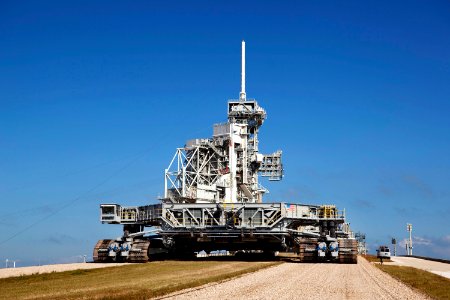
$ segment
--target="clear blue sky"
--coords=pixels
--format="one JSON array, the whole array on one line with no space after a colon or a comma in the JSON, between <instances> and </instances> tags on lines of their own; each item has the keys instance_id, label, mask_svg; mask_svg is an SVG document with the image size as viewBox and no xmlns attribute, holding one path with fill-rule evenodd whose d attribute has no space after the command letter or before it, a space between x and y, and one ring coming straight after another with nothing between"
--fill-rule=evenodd
<instances>
[{"instance_id":1,"label":"clear blue sky","mask_svg":"<svg viewBox=\"0 0 450 300\"><path fill-rule=\"evenodd\" d=\"M0 259L19 259L24 264L70 261L83 254L90 254L97 239L120 236L120 226L100 225L98 203L114 202L132 205L154 203L163 192L163 172L176 148L191 138L211 136L212 123L226 121L226 100L238 97L240 85L240 40L247 41L247 96L258 100L268 113L268 118L261 131L261 152L284 150L285 178L280 183L266 183L271 192L265 200L321 204L332 203L345 208L352 227L366 233L372 250L381 243L388 244L392 236L400 240L406 237L406 222L413 223L417 254L450 258L450 230L447 222L450 211L450 5L448 1L332 1L297 1L278 3L269 1L199 1L73 1L1 1L0 7Z\"/></svg>"}]
</instances>

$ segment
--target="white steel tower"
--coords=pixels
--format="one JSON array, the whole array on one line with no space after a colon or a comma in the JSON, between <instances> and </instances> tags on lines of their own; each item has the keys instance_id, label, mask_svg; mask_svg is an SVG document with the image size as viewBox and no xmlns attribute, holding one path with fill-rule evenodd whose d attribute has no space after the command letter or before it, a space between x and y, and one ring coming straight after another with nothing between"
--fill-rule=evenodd
<instances>
[{"instance_id":1,"label":"white steel tower","mask_svg":"<svg viewBox=\"0 0 450 300\"><path fill-rule=\"evenodd\" d=\"M267 190L261 186L258 180L258 175L269 177L269 180L281 180L283 176L283 170L281 162L281 151L266 155L259 153L258 144L258 132L266 117L266 111L253 99L247 99L245 88L245 41L242 41L241 88L238 100L228 100L228 122L213 125L213 138L188 140L183 148L178 148L169 166L165 171L165 199L170 202L183 203L206 203L217 202L232 203L241 202L258 203L262 202L262 196Z\"/></svg>"}]
</instances>

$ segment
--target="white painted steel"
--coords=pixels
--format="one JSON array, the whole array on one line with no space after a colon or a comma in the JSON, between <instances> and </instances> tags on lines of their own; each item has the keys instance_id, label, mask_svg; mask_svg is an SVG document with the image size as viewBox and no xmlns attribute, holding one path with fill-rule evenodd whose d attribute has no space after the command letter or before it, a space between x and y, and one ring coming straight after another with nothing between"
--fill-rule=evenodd
<instances>
[{"instance_id":1,"label":"white painted steel","mask_svg":"<svg viewBox=\"0 0 450 300\"><path fill-rule=\"evenodd\" d=\"M245 82L245 42L243 39L242 44L242 51L241 58L242 56L241 67L241 87L240 100L242 101L246 101Z\"/></svg>"}]
</instances>

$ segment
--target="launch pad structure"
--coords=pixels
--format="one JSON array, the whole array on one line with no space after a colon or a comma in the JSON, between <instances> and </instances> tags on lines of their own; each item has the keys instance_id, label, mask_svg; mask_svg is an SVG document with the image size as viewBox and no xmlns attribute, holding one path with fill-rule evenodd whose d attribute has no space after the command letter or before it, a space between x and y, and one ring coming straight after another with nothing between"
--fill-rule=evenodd
<instances>
[{"instance_id":1,"label":"launch pad structure","mask_svg":"<svg viewBox=\"0 0 450 300\"><path fill-rule=\"evenodd\" d=\"M119 238L100 240L95 246L93 256L95 262L146 262L164 254L176 257L189 257L202 250L208 252L216 250L239 251L259 251L270 253L291 249L298 253L299 261L333 261L343 263L356 263L357 243L346 221L345 214L332 205L311 205L292 203L263 203L263 195L269 191L259 183L259 177L266 177L271 181L278 181L283 179L282 151L266 154L259 153L258 133L266 118L266 111L253 99L247 99L245 88L245 42L242 41L242 54L241 91L238 99L227 101L228 122L213 125L213 134L211 138L188 140L184 147L178 148L164 174L164 196L159 204L136 206L124 206L117 204L100 204L100 219L103 224L123 224L123 234Z\"/></svg>"}]
</instances>

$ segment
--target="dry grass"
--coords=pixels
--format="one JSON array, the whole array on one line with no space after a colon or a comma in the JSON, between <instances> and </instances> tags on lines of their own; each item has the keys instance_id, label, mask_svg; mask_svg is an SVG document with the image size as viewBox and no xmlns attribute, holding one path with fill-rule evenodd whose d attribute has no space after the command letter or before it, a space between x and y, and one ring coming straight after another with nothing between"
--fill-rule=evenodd
<instances>
[{"instance_id":1,"label":"dry grass","mask_svg":"<svg viewBox=\"0 0 450 300\"><path fill-rule=\"evenodd\" d=\"M161 261L157 262L99 269L81 270L6 278L0 280L0 299L128 299L146 299L162 295L186 288L195 287L208 283L226 279L281 263L279 262L218 261Z\"/></svg>"},{"instance_id":2,"label":"dry grass","mask_svg":"<svg viewBox=\"0 0 450 300\"><path fill-rule=\"evenodd\" d=\"M366 255L360 255L370 262L380 262L380 259L376 257L378 256L368 254ZM392 260L390 259L383 259L383 263L386 262L392 262Z\"/></svg>"},{"instance_id":3,"label":"dry grass","mask_svg":"<svg viewBox=\"0 0 450 300\"><path fill-rule=\"evenodd\" d=\"M401 266L377 265L378 268L404 283L425 294L434 299L450 299L450 279L422 270L411 267Z\"/></svg>"}]
</instances>

